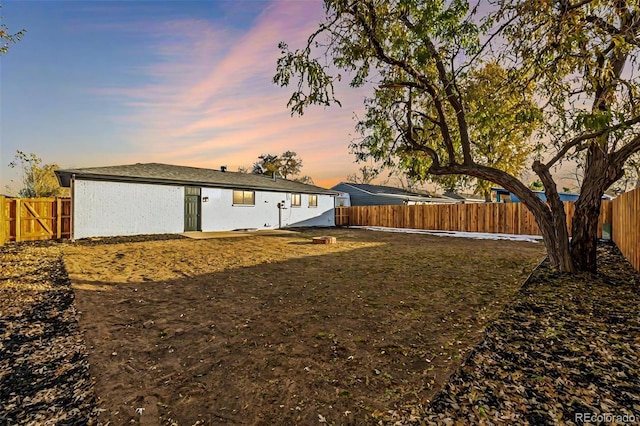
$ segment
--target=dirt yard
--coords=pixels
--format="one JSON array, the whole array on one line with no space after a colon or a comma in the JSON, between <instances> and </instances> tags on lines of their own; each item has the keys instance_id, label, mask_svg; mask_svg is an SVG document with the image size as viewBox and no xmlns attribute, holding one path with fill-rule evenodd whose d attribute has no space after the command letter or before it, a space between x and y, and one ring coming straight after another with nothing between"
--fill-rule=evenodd
<instances>
[{"instance_id":1,"label":"dirt yard","mask_svg":"<svg viewBox=\"0 0 640 426\"><path fill-rule=\"evenodd\" d=\"M65 264L72 282L89 353L89 365L102 411L98 421L103 424L319 424L369 424L392 410L424 406L483 335L485 327L511 299L545 252L542 244L333 229L328 231L308 230L296 235L201 240L179 239L122 243L81 242L63 247ZM311 245L312 236L331 235L339 239L336 245Z\"/></svg>"}]
</instances>

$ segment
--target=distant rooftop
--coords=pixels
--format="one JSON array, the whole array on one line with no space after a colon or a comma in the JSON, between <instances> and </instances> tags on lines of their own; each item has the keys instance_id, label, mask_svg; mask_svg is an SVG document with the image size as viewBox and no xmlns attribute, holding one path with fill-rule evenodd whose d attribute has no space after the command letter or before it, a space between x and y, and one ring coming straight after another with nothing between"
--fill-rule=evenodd
<instances>
[{"instance_id":1,"label":"distant rooftop","mask_svg":"<svg viewBox=\"0 0 640 426\"><path fill-rule=\"evenodd\" d=\"M55 172L62 187L69 187L73 175L81 179L142 183L186 185L244 189L270 190L278 192L294 192L318 194L336 195L337 192L316 186L293 181L281 178L274 178L269 176L192 167L157 163L138 163L130 165L66 169L60 169Z\"/></svg>"},{"instance_id":2,"label":"distant rooftop","mask_svg":"<svg viewBox=\"0 0 640 426\"><path fill-rule=\"evenodd\" d=\"M341 182L341 184L345 184L368 192L374 194L387 194L400 195L413 196L431 198L433 197L427 192L415 192L409 191L399 188L381 185L363 184L354 183L350 182Z\"/></svg>"},{"instance_id":3,"label":"distant rooftop","mask_svg":"<svg viewBox=\"0 0 640 426\"><path fill-rule=\"evenodd\" d=\"M364 184L360 184L349 182L342 182L339 184L334 186L333 189L336 190L344 191L344 186L350 186L356 190L365 192L372 195L388 198L395 198L418 203L455 203L460 201L444 196L434 196L425 191L423 192L409 191L399 188L381 185Z\"/></svg>"}]
</instances>

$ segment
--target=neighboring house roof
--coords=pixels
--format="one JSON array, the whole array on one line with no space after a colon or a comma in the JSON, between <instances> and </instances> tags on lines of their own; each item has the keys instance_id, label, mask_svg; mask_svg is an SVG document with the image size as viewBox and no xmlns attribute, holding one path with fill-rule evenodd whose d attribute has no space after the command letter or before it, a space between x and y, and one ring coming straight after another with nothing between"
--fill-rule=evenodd
<instances>
[{"instance_id":1,"label":"neighboring house roof","mask_svg":"<svg viewBox=\"0 0 640 426\"><path fill-rule=\"evenodd\" d=\"M444 194L443 195L447 197L456 199L463 200L466 198L461 195L453 192L444 192Z\"/></svg>"},{"instance_id":2,"label":"neighboring house roof","mask_svg":"<svg viewBox=\"0 0 640 426\"><path fill-rule=\"evenodd\" d=\"M69 187L72 175L79 179L139 183L145 183L173 185L188 185L237 189L268 190L278 192L295 192L316 194L337 195L337 192L316 186L279 178L275 179L269 176L191 167L156 163L138 163L130 165L69 169L60 169L55 171L62 187Z\"/></svg>"},{"instance_id":3,"label":"neighboring house roof","mask_svg":"<svg viewBox=\"0 0 640 426\"><path fill-rule=\"evenodd\" d=\"M462 201L475 202L484 202L484 198L475 194L460 194L453 192L444 192L443 196L450 198Z\"/></svg>"},{"instance_id":4,"label":"neighboring house roof","mask_svg":"<svg viewBox=\"0 0 640 426\"><path fill-rule=\"evenodd\" d=\"M579 198L579 194L564 192L558 192L559 197L563 201L575 201ZM510 195L512 201L519 201L518 197L511 193L507 190L503 188L497 187L492 187L491 191L501 195ZM538 197L544 201L548 200L544 191L537 190L533 190L533 192L538 195ZM602 199L605 200L611 200L614 198L607 194L603 194Z\"/></svg>"},{"instance_id":5,"label":"neighboring house roof","mask_svg":"<svg viewBox=\"0 0 640 426\"><path fill-rule=\"evenodd\" d=\"M394 198L416 202L427 202L431 203L438 202L446 202L451 203L457 201L444 197L435 197L425 193L419 193L407 191L403 189L380 185L362 184L347 182L342 182L331 189L349 192L348 191L349 187L362 192L375 196Z\"/></svg>"},{"instance_id":6,"label":"neighboring house roof","mask_svg":"<svg viewBox=\"0 0 640 426\"><path fill-rule=\"evenodd\" d=\"M362 184L353 183L349 182L342 182L342 183L361 190L374 194L382 194L405 195L423 197L431 197L427 194L423 194L407 191L403 189L399 188L392 187L380 185Z\"/></svg>"}]
</instances>

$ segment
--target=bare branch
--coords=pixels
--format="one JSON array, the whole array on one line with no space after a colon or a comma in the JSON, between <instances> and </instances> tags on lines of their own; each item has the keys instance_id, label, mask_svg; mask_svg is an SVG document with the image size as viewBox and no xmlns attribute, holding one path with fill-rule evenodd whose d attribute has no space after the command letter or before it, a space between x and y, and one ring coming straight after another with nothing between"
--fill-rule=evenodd
<instances>
[{"instance_id":1,"label":"bare branch","mask_svg":"<svg viewBox=\"0 0 640 426\"><path fill-rule=\"evenodd\" d=\"M638 116L615 125L598 131L581 135L566 143L563 147L550 161L544 165L549 168L562 158L573 148L588 140L594 139L604 135L626 127L629 127L640 122L640 116Z\"/></svg>"},{"instance_id":2,"label":"bare branch","mask_svg":"<svg viewBox=\"0 0 640 426\"><path fill-rule=\"evenodd\" d=\"M640 136L637 136L616 152L612 154L613 158L613 163L619 164L624 162L632 155L640 151Z\"/></svg>"}]
</instances>

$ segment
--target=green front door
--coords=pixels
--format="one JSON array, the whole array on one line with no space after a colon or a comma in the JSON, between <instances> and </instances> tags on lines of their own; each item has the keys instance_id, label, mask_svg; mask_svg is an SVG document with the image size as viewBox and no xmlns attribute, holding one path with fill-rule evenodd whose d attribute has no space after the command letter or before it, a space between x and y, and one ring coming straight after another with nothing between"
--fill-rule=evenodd
<instances>
[{"instance_id":1,"label":"green front door","mask_svg":"<svg viewBox=\"0 0 640 426\"><path fill-rule=\"evenodd\" d=\"M184 207L185 205L184 218L184 231L199 231L201 228L200 222L201 212L200 189L201 188L185 187L185 200Z\"/></svg>"}]
</instances>

